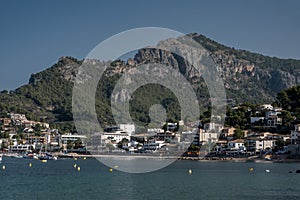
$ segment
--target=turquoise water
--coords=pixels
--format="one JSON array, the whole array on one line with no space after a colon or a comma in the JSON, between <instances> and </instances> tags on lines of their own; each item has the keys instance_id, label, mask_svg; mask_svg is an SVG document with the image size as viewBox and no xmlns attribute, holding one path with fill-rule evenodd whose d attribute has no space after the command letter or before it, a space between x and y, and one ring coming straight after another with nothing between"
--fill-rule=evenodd
<instances>
[{"instance_id":1,"label":"turquoise water","mask_svg":"<svg viewBox=\"0 0 300 200\"><path fill-rule=\"evenodd\" d=\"M164 169L154 172L143 174L131 174L117 171L109 172L109 168L101 164L96 159L79 159L75 161L71 159L43 162L36 160L9 158L4 157L1 164L0 179L0 199L111 199L148 200L163 199L256 199L300 199L300 175L293 172L300 168L300 163L264 163L242 162L222 162L212 161L208 162L188 161L178 161ZM81 169L80 173L72 166L76 163ZM248 172L250 167L255 168L252 173ZM270 170L270 174L265 172L266 168ZM192 174L187 173L189 169L192 169ZM6 166L6 170L2 170L2 165ZM28 166L31 161L32 167ZM292 170L293 173L287 173Z\"/></svg>"}]
</instances>

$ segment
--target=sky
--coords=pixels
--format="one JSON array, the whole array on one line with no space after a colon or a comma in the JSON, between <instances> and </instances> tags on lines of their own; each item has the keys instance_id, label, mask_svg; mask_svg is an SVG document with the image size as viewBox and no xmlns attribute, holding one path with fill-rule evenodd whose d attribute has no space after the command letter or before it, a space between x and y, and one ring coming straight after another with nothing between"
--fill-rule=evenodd
<instances>
[{"instance_id":1,"label":"sky","mask_svg":"<svg viewBox=\"0 0 300 200\"><path fill-rule=\"evenodd\" d=\"M183 1L175 0L131 0L125 1L101 0L97 1L89 0L85 1L57 0L46 1L30 0L25 1L3 0L0 3L0 58L1 62L0 83L0 90L13 90L22 85L27 84L31 74L41 71L56 63L61 56L71 56L82 59L98 44L109 37L126 30L141 27L162 27L172 29L184 33L199 33L228 46L252 51L271 56L300 59L300 1L253 0L249 1L239 0L214 0L208 1L187 0Z\"/></svg>"}]
</instances>

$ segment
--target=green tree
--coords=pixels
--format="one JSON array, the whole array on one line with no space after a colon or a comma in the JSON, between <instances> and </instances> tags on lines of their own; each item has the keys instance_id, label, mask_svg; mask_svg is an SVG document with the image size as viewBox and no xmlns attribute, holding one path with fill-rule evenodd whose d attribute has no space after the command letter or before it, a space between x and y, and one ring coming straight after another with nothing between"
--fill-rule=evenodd
<instances>
[{"instance_id":1,"label":"green tree","mask_svg":"<svg viewBox=\"0 0 300 200\"><path fill-rule=\"evenodd\" d=\"M234 136L233 134L234 139L240 139L244 138L244 130L243 132L240 128L236 128L236 130L234 130Z\"/></svg>"},{"instance_id":2,"label":"green tree","mask_svg":"<svg viewBox=\"0 0 300 200\"><path fill-rule=\"evenodd\" d=\"M40 124L36 124L33 129L34 129L34 131L38 134L42 133L41 132L42 127L41 126Z\"/></svg>"},{"instance_id":3,"label":"green tree","mask_svg":"<svg viewBox=\"0 0 300 200\"><path fill-rule=\"evenodd\" d=\"M290 109L290 100L286 91L282 91L277 94L277 98L281 105L284 109Z\"/></svg>"},{"instance_id":4,"label":"green tree","mask_svg":"<svg viewBox=\"0 0 300 200\"><path fill-rule=\"evenodd\" d=\"M75 142L74 149L82 148L83 147L83 143L82 143L81 139L77 139Z\"/></svg>"},{"instance_id":5,"label":"green tree","mask_svg":"<svg viewBox=\"0 0 300 200\"><path fill-rule=\"evenodd\" d=\"M110 150L108 151L111 151L116 148L110 143L109 143L105 146Z\"/></svg>"},{"instance_id":6,"label":"green tree","mask_svg":"<svg viewBox=\"0 0 300 200\"><path fill-rule=\"evenodd\" d=\"M68 142L67 140L67 149L69 150L73 148L74 147L74 143L73 142L69 140Z\"/></svg>"},{"instance_id":7,"label":"green tree","mask_svg":"<svg viewBox=\"0 0 300 200\"><path fill-rule=\"evenodd\" d=\"M117 146L119 147L117 148L121 148L120 149L124 146L128 144L129 140L127 138L123 138L122 141L119 142Z\"/></svg>"},{"instance_id":8,"label":"green tree","mask_svg":"<svg viewBox=\"0 0 300 200\"><path fill-rule=\"evenodd\" d=\"M1 150L3 150L7 148L8 148L8 143L3 141L1 144Z\"/></svg>"}]
</instances>

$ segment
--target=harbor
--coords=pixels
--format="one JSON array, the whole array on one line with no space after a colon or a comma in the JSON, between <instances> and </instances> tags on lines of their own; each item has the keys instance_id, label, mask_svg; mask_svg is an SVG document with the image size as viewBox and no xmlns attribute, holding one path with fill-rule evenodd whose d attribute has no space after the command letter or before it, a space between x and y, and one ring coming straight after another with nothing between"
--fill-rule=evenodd
<instances>
[{"instance_id":1,"label":"harbor","mask_svg":"<svg viewBox=\"0 0 300 200\"><path fill-rule=\"evenodd\" d=\"M49 161L44 163L39 160L21 159L4 157L0 165L0 175L2 186L0 197L2 199L24 198L27 199L51 199L66 198L79 199L85 198L92 199L99 198L108 199L106 198L116 199L125 192L129 192L131 200L146 199L198 199L205 196L210 199L219 199L219 193L222 193L222 199L238 198L247 200L256 198L277 199L297 199L299 195L299 191L297 185L300 175L295 173L299 168L299 163L281 163L237 162L231 161L225 162L221 161L197 162L187 160L183 161L182 160L176 161L164 169L154 172L142 174L129 174L118 171L116 166L112 168L104 165L94 158L89 158L85 159L81 157L76 160L73 158L60 158L56 161ZM138 190L140 195L136 195L132 190ZM239 182L239 190L233 190ZM148 192L148 187L153 189L151 193ZM172 191L167 188L177 188ZM1 167L5 164L5 170ZM123 164L118 162L118 166Z\"/></svg>"}]
</instances>

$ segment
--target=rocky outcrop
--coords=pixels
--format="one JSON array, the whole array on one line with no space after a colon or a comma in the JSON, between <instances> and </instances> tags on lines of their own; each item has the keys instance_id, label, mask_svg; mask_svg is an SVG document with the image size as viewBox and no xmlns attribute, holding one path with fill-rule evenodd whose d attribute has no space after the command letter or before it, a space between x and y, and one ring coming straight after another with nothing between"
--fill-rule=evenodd
<instances>
[{"instance_id":1,"label":"rocky outcrop","mask_svg":"<svg viewBox=\"0 0 300 200\"><path fill-rule=\"evenodd\" d=\"M291 59L282 59L269 57L254 53L227 47L198 34L188 35L204 47L216 64L219 75L223 80L227 98L233 103L249 102L256 103L270 103L274 101L278 92L298 84L300 84L300 61ZM83 61L70 57L61 57L58 62L51 67L41 72L32 75L28 84L16 89L15 94L0 95L2 104L2 112L6 113L12 110L22 110L24 108L34 112L36 116L48 116L47 121L68 121L72 120L71 106L72 106L72 91L74 80L81 82L90 81L93 74L77 74ZM129 99L129 94L122 90L119 94L111 95L115 85L124 73L133 73L138 65L149 63L161 63L172 67L178 71L190 82L200 101L204 106L209 104L207 87L205 81L201 78L201 73L184 59L178 55L167 51L153 48L139 49L134 57L126 61L121 60L117 60L113 62L105 62L93 60L86 61L93 66L107 67L102 80L99 85L99 92L95 106L98 111L100 120L105 123L111 122L113 118L109 113L111 112L110 104L110 100ZM139 105L136 105L135 111L140 111ZM159 90L153 90L160 96L165 95L157 92ZM24 104L20 106L20 98Z\"/></svg>"},{"instance_id":2,"label":"rocky outcrop","mask_svg":"<svg viewBox=\"0 0 300 200\"><path fill-rule=\"evenodd\" d=\"M295 71L291 71L290 68L285 68L284 63L284 59L271 58L269 57L256 54L227 47L217 43L201 35L195 34L189 35L198 42L211 53L211 57L217 64L220 77L222 77L227 92L227 96L237 102L243 102L247 101L259 103L264 102L270 102L274 101L277 93L282 90L293 86L297 84L297 67ZM169 65L181 72L184 76L191 80L195 77L199 77L200 76L199 72L190 65L181 57L175 54L158 49L151 48L149 49L143 49L139 50L134 59L136 63L140 64L152 62L157 63L161 63ZM278 65L273 66L271 61L275 60L283 64L278 67ZM256 56L258 60L267 60L261 63L258 62L253 62ZM268 65L267 61L271 63L267 68L264 66ZM298 65L300 61L295 61ZM246 59L248 55L250 59Z\"/></svg>"}]
</instances>

